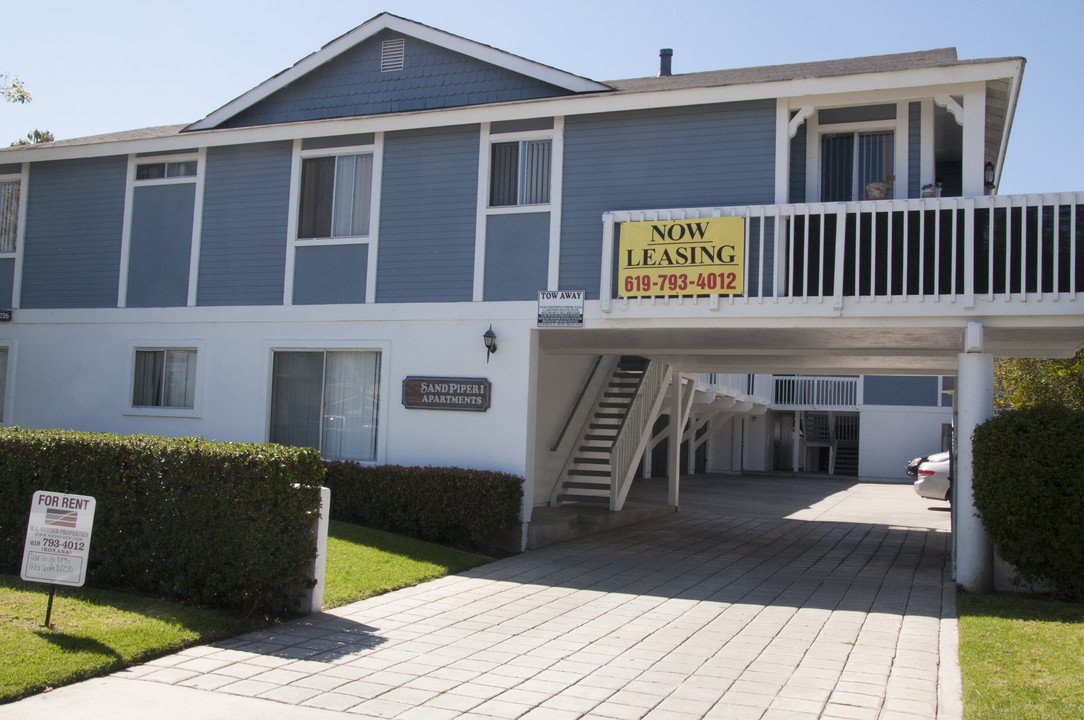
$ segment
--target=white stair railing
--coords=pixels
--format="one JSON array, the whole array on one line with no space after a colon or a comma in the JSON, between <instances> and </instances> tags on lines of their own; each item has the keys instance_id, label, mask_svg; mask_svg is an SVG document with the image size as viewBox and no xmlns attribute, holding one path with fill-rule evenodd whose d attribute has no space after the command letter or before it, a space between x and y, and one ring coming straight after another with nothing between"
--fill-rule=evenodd
<instances>
[{"instance_id":1,"label":"white stair railing","mask_svg":"<svg viewBox=\"0 0 1084 720\"><path fill-rule=\"evenodd\" d=\"M611 452L611 487L610 510L621 511L640 460L650 438L653 423L666 396L665 390L673 374L670 366L655 362L650 362Z\"/></svg>"}]
</instances>

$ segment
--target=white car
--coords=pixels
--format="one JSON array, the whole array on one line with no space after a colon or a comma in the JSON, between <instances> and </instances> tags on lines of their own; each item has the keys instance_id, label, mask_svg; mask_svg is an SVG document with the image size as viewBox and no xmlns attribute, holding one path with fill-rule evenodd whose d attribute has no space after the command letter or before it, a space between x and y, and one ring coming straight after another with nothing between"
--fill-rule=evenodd
<instances>
[{"instance_id":1,"label":"white car","mask_svg":"<svg viewBox=\"0 0 1084 720\"><path fill-rule=\"evenodd\" d=\"M914 485L915 492L921 497L939 500L948 500L951 487L951 452L940 452L928 456L916 458L909 462L907 466L907 471L909 475L916 478Z\"/></svg>"}]
</instances>

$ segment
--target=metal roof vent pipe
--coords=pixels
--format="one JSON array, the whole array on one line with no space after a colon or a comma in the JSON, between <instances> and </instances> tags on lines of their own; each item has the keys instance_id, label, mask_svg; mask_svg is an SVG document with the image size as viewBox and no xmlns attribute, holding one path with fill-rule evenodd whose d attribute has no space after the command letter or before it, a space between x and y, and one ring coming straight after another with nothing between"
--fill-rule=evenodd
<instances>
[{"instance_id":1,"label":"metal roof vent pipe","mask_svg":"<svg viewBox=\"0 0 1084 720\"><path fill-rule=\"evenodd\" d=\"M669 48L660 49L660 66L659 77L668 77L672 75L671 62L672 60L673 50Z\"/></svg>"}]
</instances>

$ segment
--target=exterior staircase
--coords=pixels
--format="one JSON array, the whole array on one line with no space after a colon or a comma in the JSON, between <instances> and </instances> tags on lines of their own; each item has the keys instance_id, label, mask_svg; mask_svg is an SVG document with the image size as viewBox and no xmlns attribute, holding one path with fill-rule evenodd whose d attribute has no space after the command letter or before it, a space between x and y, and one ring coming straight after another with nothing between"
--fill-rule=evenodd
<instances>
[{"instance_id":1,"label":"exterior staircase","mask_svg":"<svg viewBox=\"0 0 1084 720\"><path fill-rule=\"evenodd\" d=\"M554 504L583 503L609 506L611 502L612 450L643 380L648 363L644 358L623 355L619 360L596 400L589 419L559 480Z\"/></svg>"},{"instance_id":2,"label":"exterior staircase","mask_svg":"<svg viewBox=\"0 0 1084 720\"><path fill-rule=\"evenodd\" d=\"M834 453L834 461L833 474L837 475L854 476L858 476L859 449L857 443L853 443L846 441L842 441L838 443Z\"/></svg>"},{"instance_id":3,"label":"exterior staircase","mask_svg":"<svg viewBox=\"0 0 1084 720\"><path fill-rule=\"evenodd\" d=\"M854 414L844 414L829 412L815 412L805 411L801 417L803 438L807 447L826 447L830 450L829 473L833 475L857 476L859 456L858 439L858 416Z\"/></svg>"}]
</instances>

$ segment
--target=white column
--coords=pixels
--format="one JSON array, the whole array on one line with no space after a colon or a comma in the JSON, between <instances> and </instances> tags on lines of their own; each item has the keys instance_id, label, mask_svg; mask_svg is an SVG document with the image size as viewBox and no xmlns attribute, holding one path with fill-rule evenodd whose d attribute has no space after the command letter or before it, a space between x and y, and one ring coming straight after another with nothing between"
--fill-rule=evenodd
<instances>
[{"instance_id":1,"label":"white column","mask_svg":"<svg viewBox=\"0 0 1084 720\"><path fill-rule=\"evenodd\" d=\"M799 470L800 448L800 419L801 415L800 411L794 411L793 420L792 445L792 469L796 474Z\"/></svg>"},{"instance_id":2,"label":"white column","mask_svg":"<svg viewBox=\"0 0 1084 720\"><path fill-rule=\"evenodd\" d=\"M790 142L791 138L789 133L790 111L788 100L784 98L777 99L776 118L775 194L775 204L785 204L789 202L790 161Z\"/></svg>"},{"instance_id":3,"label":"white column","mask_svg":"<svg viewBox=\"0 0 1084 720\"><path fill-rule=\"evenodd\" d=\"M985 193L984 177L985 149L986 90L984 84L979 84L970 88L964 95L963 116L962 171L962 193L964 197L982 197Z\"/></svg>"},{"instance_id":4,"label":"white column","mask_svg":"<svg viewBox=\"0 0 1084 720\"><path fill-rule=\"evenodd\" d=\"M668 500L668 505L677 508L679 504L679 488L681 453L681 446L683 430L682 415L683 406L682 399L682 384L680 372L673 372L671 390L672 394L671 401L670 429L669 447L667 457L669 467Z\"/></svg>"},{"instance_id":5,"label":"white column","mask_svg":"<svg viewBox=\"0 0 1084 720\"><path fill-rule=\"evenodd\" d=\"M956 580L959 585L969 592L988 592L993 588L993 555L991 543L974 506L972 487L973 473L972 435L978 425L993 416L993 356L982 351L982 324L969 323L965 351L958 356L957 407L957 458L954 482L955 524L952 537L956 551Z\"/></svg>"}]
</instances>

